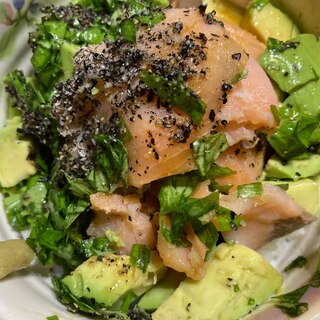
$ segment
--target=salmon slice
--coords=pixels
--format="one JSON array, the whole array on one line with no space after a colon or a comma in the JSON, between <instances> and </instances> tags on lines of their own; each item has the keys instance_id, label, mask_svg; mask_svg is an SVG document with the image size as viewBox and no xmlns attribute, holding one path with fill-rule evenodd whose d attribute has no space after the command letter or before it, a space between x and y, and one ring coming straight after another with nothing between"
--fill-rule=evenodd
<instances>
[{"instance_id":1,"label":"salmon slice","mask_svg":"<svg viewBox=\"0 0 320 320\"><path fill-rule=\"evenodd\" d=\"M308 213L291 198L287 195L285 191L278 187L270 184L263 184L263 192L260 196L245 198L238 198L236 190L227 195L221 195L220 200L221 205L231 210L242 217L246 224L245 226L241 227L236 231L224 233L225 238L237 241L253 249L257 249L268 242L291 232L315 220L314 216Z\"/></svg>"},{"instance_id":2,"label":"salmon slice","mask_svg":"<svg viewBox=\"0 0 320 320\"><path fill-rule=\"evenodd\" d=\"M287 194L285 191L278 187L267 183L263 185L263 193L258 196L247 198L239 198L235 189L231 191L228 195L220 195L220 205L231 210L236 214L240 215L246 224L235 231L223 232L224 239L235 240L253 249L257 249L271 240L275 239L292 232L316 220L314 216L308 213L291 198ZM209 187L209 181L200 182L191 196L195 198L204 198L210 194ZM212 211L213 223L215 213Z\"/></svg>"},{"instance_id":3,"label":"salmon slice","mask_svg":"<svg viewBox=\"0 0 320 320\"><path fill-rule=\"evenodd\" d=\"M205 256L207 249L206 247L196 235L193 230L191 224L185 224L185 230L187 238L191 245L188 247L177 246L168 242L164 237L160 229L158 233L157 249L161 258L162 258L164 265L173 269L179 272L183 272L190 278L196 280L200 280L205 274L207 268L207 264L205 261ZM160 217L160 224L164 224L166 228L170 229L171 224L170 219L166 216Z\"/></svg>"},{"instance_id":4,"label":"salmon slice","mask_svg":"<svg viewBox=\"0 0 320 320\"><path fill-rule=\"evenodd\" d=\"M263 169L264 163L264 159L265 153L263 148L259 144L254 148L246 149L240 144L238 144L228 148L217 160L216 163L223 167L227 167L235 171L235 173L227 176L215 179L221 185L228 184L234 187L238 186L238 185L256 182L259 178Z\"/></svg>"},{"instance_id":5,"label":"salmon slice","mask_svg":"<svg viewBox=\"0 0 320 320\"><path fill-rule=\"evenodd\" d=\"M207 60L202 62L201 67L209 64L205 79L191 79L187 84L207 103L207 111L199 128L188 126L188 120L181 115L166 114L166 111L159 111L151 104L145 105L144 110L139 111L140 118L136 118L134 123L127 122L130 131L135 133L134 138L125 144L129 154L130 169L129 180L130 184L137 187L155 180L168 176L183 173L196 169L192 151L189 146L197 137L207 135L214 130L223 130L226 134L230 146L241 141L246 148L254 146L258 141L256 131L270 132L275 126L274 120L270 108L270 104L277 105L278 101L276 94L269 79L263 70L253 58L249 59L246 65L248 76L234 85L227 95L227 102L223 101L221 90L223 84L228 83L227 76L231 69L221 70L222 65L216 66L224 61L228 61L226 44L221 39L211 48L208 44ZM181 32L181 36L190 33L190 28L194 32L201 29L206 35L213 29L212 25L204 24L195 10L188 10L187 17L183 16L179 19L184 27ZM177 20L179 9L168 11L166 21L157 28ZM175 141L174 137L187 131L191 131L190 136L183 143ZM158 123L162 123L164 119L174 119L166 122L171 128L159 127ZM220 25L215 25L215 33L220 35L223 29ZM259 45L259 41L254 42L248 34L249 46ZM147 127L144 123L151 117L158 119L154 122L150 121ZM164 53L159 51L155 53L163 58ZM170 124L174 121L178 124L178 128ZM207 90L209 84L215 89ZM218 44L222 46L220 55ZM211 121L213 113L216 120ZM240 34L243 39L247 36ZM253 173L256 178L259 174ZM218 54L220 59L215 59ZM257 169L262 167L257 165Z\"/></svg>"},{"instance_id":6,"label":"salmon slice","mask_svg":"<svg viewBox=\"0 0 320 320\"><path fill-rule=\"evenodd\" d=\"M132 195L124 196L116 194L111 195L99 192L90 196L91 205L96 215L87 230L88 236L101 237L105 236L107 230L111 230L117 237L118 235L121 244L118 253L123 254L130 254L132 246L135 243L147 245L150 249L154 249L156 245L156 226L152 220L152 216L141 211L141 204L140 199Z\"/></svg>"},{"instance_id":7,"label":"salmon slice","mask_svg":"<svg viewBox=\"0 0 320 320\"><path fill-rule=\"evenodd\" d=\"M257 39L257 37L251 33L243 29L237 25L225 19L221 19L223 22L226 29L234 40L243 47L250 57L253 57L254 59L258 59L262 53L263 53L266 48L266 45Z\"/></svg>"},{"instance_id":8,"label":"salmon slice","mask_svg":"<svg viewBox=\"0 0 320 320\"><path fill-rule=\"evenodd\" d=\"M129 184L138 187L155 180L168 176L186 172L196 168L190 144L199 136L209 134L217 124L209 119L211 110L217 110L220 106L223 93L222 87L223 83L232 83L245 66L247 58L240 46L230 39L221 24L217 22L211 24L207 23L197 9L171 9L166 11L166 17L165 21L155 26L148 34L148 38L157 39L155 43L151 42L139 41L138 47L147 50L161 59L175 63L173 58L181 49L181 43L189 40L195 45L200 46L207 57L203 60L199 60L193 68L198 73L187 81L187 85L207 104L207 110L201 125L197 127L191 123L189 118L177 109L172 110L159 109L153 100L151 103L144 102L143 107L138 110L138 116L134 117L134 122L130 115L124 115L127 125L134 138L125 144L129 154L129 162L131 170L129 174ZM172 26L181 23L183 27L180 33L173 38L174 45L167 45L168 35L162 41L158 39L160 34L170 35L172 31ZM232 58L232 55L239 53L239 60ZM194 65L193 56L188 63Z\"/></svg>"},{"instance_id":9,"label":"salmon slice","mask_svg":"<svg viewBox=\"0 0 320 320\"><path fill-rule=\"evenodd\" d=\"M275 128L275 121L272 113L270 109L270 105L279 105L279 100L273 88L270 80L266 75L264 71L254 59L249 58L247 65L248 74L246 78L234 85L233 90L227 95L227 101L219 111L217 115L220 121L224 120L228 123L235 123L243 127L249 126L252 129L258 129L262 132L262 129L269 130ZM227 127L225 131L229 131Z\"/></svg>"},{"instance_id":10,"label":"salmon slice","mask_svg":"<svg viewBox=\"0 0 320 320\"><path fill-rule=\"evenodd\" d=\"M122 116L133 138L125 144L129 159L128 185L139 188L151 182L168 176L185 173L197 168L190 145L195 139L221 130L225 132L230 145L241 143L241 148L253 148L258 142L257 132L272 130L274 124L269 105L277 103L274 91L266 75L254 60L249 58L241 46L233 40L220 22L215 20L212 15L204 15L197 9L169 9L165 11L166 19L151 28L138 29L136 46L126 43L119 44L120 50L116 43L106 42L100 45L87 47L79 52L75 58L74 79L74 88L68 87L72 81L59 87L53 105L53 113L59 120L61 134L66 137L66 144L61 153L60 162L72 168L72 172L79 172L84 166L87 171L86 162L94 148L92 137L101 130L114 114ZM186 78L186 84L206 105L206 111L200 125L196 126L181 109L167 106L157 97L149 93L144 94L139 82L139 70L152 68L158 72L179 72ZM246 67L249 76L232 86ZM112 65L118 66L113 80L112 76ZM231 160L230 151L224 156L231 164ZM90 88L94 86L98 92L93 94ZM237 180L241 182L241 173L237 173ZM73 91L80 86L80 90Z\"/></svg>"}]
</instances>

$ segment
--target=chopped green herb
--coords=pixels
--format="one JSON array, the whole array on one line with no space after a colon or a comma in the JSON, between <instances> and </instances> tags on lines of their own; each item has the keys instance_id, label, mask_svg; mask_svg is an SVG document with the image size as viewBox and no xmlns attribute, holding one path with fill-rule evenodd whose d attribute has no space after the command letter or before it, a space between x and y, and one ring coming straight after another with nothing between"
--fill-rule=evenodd
<instances>
[{"instance_id":1,"label":"chopped green herb","mask_svg":"<svg viewBox=\"0 0 320 320\"><path fill-rule=\"evenodd\" d=\"M239 292L240 290L240 288L238 284L234 284L233 287L234 292Z\"/></svg>"},{"instance_id":2,"label":"chopped green herb","mask_svg":"<svg viewBox=\"0 0 320 320\"><path fill-rule=\"evenodd\" d=\"M45 319L49 320L59 320L59 317L56 315L52 315L54 316L50 316Z\"/></svg>"},{"instance_id":3,"label":"chopped green herb","mask_svg":"<svg viewBox=\"0 0 320 320\"><path fill-rule=\"evenodd\" d=\"M304 256L299 256L291 262L284 270L284 272L286 272L290 271L295 268L301 268L306 264L307 260Z\"/></svg>"},{"instance_id":4,"label":"chopped green herb","mask_svg":"<svg viewBox=\"0 0 320 320\"><path fill-rule=\"evenodd\" d=\"M242 222L241 216L235 214L235 213L228 209L221 206L220 205L217 211L216 210L216 214L213 218L217 230L221 232L233 230L237 230L240 225L241 225L243 221Z\"/></svg>"},{"instance_id":5,"label":"chopped green herb","mask_svg":"<svg viewBox=\"0 0 320 320\"><path fill-rule=\"evenodd\" d=\"M255 305L255 299L251 298L248 298L248 305Z\"/></svg>"},{"instance_id":6,"label":"chopped green herb","mask_svg":"<svg viewBox=\"0 0 320 320\"><path fill-rule=\"evenodd\" d=\"M108 239L104 237L96 237L92 238L86 239L82 241L82 245L86 259L92 256L100 256L106 255L106 253L114 252L114 251L113 245L115 244Z\"/></svg>"},{"instance_id":7,"label":"chopped green herb","mask_svg":"<svg viewBox=\"0 0 320 320\"><path fill-rule=\"evenodd\" d=\"M54 276L53 279L53 283L58 299L64 304L72 311L80 311L101 317L106 319L110 318L120 320L129 320L135 317L141 320L151 320L151 316L136 306L132 309L127 311L127 312L111 310L107 310L104 304L97 303L94 299L83 298L79 298L72 294L69 288L58 277Z\"/></svg>"},{"instance_id":8,"label":"chopped green herb","mask_svg":"<svg viewBox=\"0 0 320 320\"><path fill-rule=\"evenodd\" d=\"M183 111L187 113L195 124L199 125L205 112L206 106L202 100L189 88L185 84L181 76L175 79L169 81L164 77L160 75L150 72L152 71L142 70L140 76L141 80L151 89L162 99L171 105L179 108Z\"/></svg>"},{"instance_id":9,"label":"chopped green herb","mask_svg":"<svg viewBox=\"0 0 320 320\"><path fill-rule=\"evenodd\" d=\"M249 8L254 8L259 11L260 11L271 1L269 0L252 0L249 5L251 7Z\"/></svg>"},{"instance_id":10,"label":"chopped green herb","mask_svg":"<svg viewBox=\"0 0 320 320\"><path fill-rule=\"evenodd\" d=\"M306 285L293 291L289 293L281 295L274 297L276 300L275 306L280 309L285 313L292 317L298 317L304 313L308 310L308 303L298 302L310 286Z\"/></svg>"},{"instance_id":11,"label":"chopped green herb","mask_svg":"<svg viewBox=\"0 0 320 320\"><path fill-rule=\"evenodd\" d=\"M211 222L204 224L202 224L199 220L195 220L192 224L194 230L199 239L205 244L208 249L205 256L205 261L208 261L213 256L217 243L219 236L219 234L213 223Z\"/></svg>"},{"instance_id":12,"label":"chopped green herb","mask_svg":"<svg viewBox=\"0 0 320 320\"><path fill-rule=\"evenodd\" d=\"M225 134L222 132L220 132L209 136L197 138L192 144L193 149L196 162L198 166L201 176L205 177L208 175L212 177L217 173L217 167L214 163L223 151L225 151L228 147L228 143ZM232 172L231 170L223 171L223 174L228 174Z\"/></svg>"},{"instance_id":13,"label":"chopped green herb","mask_svg":"<svg viewBox=\"0 0 320 320\"><path fill-rule=\"evenodd\" d=\"M150 251L146 245L139 244L135 244L132 246L131 255L131 262L140 269L144 272L146 272L148 266L150 261Z\"/></svg>"},{"instance_id":14,"label":"chopped green herb","mask_svg":"<svg viewBox=\"0 0 320 320\"><path fill-rule=\"evenodd\" d=\"M237 188L237 193L238 197L243 198L253 197L261 195L263 192L263 187L261 182L255 182L257 183L253 183L241 185L240 184Z\"/></svg>"},{"instance_id":15,"label":"chopped green herb","mask_svg":"<svg viewBox=\"0 0 320 320\"><path fill-rule=\"evenodd\" d=\"M121 34L124 39L129 42L134 43L136 42L136 35L135 24L132 20L128 19L126 19L122 21L121 26Z\"/></svg>"},{"instance_id":16,"label":"chopped green herb","mask_svg":"<svg viewBox=\"0 0 320 320\"><path fill-rule=\"evenodd\" d=\"M300 300L302 297L310 287L314 287L319 288L320 286L320 260L319 258L315 273L311 280L305 285L291 292L281 295L274 297L275 301L275 306L280 309L285 313L292 317L297 317L304 313L308 310L308 303L300 302Z\"/></svg>"}]
</instances>

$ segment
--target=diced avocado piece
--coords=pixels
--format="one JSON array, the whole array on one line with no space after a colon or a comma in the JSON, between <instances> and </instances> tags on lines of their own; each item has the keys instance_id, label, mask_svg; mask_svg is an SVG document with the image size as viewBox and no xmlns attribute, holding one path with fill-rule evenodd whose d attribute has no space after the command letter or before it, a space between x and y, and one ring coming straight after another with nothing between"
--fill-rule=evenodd
<instances>
[{"instance_id":1,"label":"diced avocado piece","mask_svg":"<svg viewBox=\"0 0 320 320\"><path fill-rule=\"evenodd\" d=\"M62 63L62 66L64 74L63 79L64 81L72 77L73 72L74 60L74 56L79 49L79 46L69 43L66 42L61 45L60 51Z\"/></svg>"},{"instance_id":2,"label":"diced avocado piece","mask_svg":"<svg viewBox=\"0 0 320 320\"><path fill-rule=\"evenodd\" d=\"M119 298L132 291L138 296L145 292L159 280L162 278L166 270L160 258L156 252L152 250L151 255L151 260L145 273L140 269L134 266L130 260L130 256L110 254L105 256L95 256L91 257L79 266L69 275L62 280L68 287L73 295L79 298L92 298L99 303L103 303L107 307L111 307Z\"/></svg>"},{"instance_id":3,"label":"diced avocado piece","mask_svg":"<svg viewBox=\"0 0 320 320\"><path fill-rule=\"evenodd\" d=\"M275 185L286 185L287 187L286 191L288 195L292 198L308 212L315 215L317 214L320 208L320 194L319 183L309 178L296 181L264 181L264 183L269 183Z\"/></svg>"},{"instance_id":4,"label":"diced avocado piece","mask_svg":"<svg viewBox=\"0 0 320 320\"><path fill-rule=\"evenodd\" d=\"M315 116L320 115L320 80L315 80L317 81L312 81L307 84L301 88L292 93L284 102L285 105L292 107L299 112L302 112L308 115Z\"/></svg>"},{"instance_id":5,"label":"diced avocado piece","mask_svg":"<svg viewBox=\"0 0 320 320\"><path fill-rule=\"evenodd\" d=\"M238 25L240 25L244 12L244 10L230 1L228 0L202 0L203 4L207 5L206 12L211 12L215 9L217 16L232 22Z\"/></svg>"},{"instance_id":6,"label":"diced avocado piece","mask_svg":"<svg viewBox=\"0 0 320 320\"><path fill-rule=\"evenodd\" d=\"M316 214L319 216L320 214L320 175L317 176L313 177L312 176L312 180L318 184L318 193L319 205L318 210Z\"/></svg>"},{"instance_id":7,"label":"diced avocado piece","mask_svg":"<svg viewBox=\"0 0 320 320\"><path fill-rule=\"evenodd\" d=\"M243 19L241 25L243 28L256 35L258 39L267 44L267 39L271 37L282 41L286 41L291 39L295 37L300 33L297 27L291 19L291 18L267 1L264 5L259 6L254 4L258 1L253 1L246 11Z\"/></svg>"},{"instance_id":8,"label":"diced avocado piece","mask_svg":"<svg viewBox=\"0 0 320 320\"><path fill-rule=\"evenodd\" d=\"M30 141L26 140L20 140L17 135L17 130L21 125L21 117L13 117L7 121L6 127L0 130L0 185L3 187L11 187L15 185L21 181L36 173L36 169L34 163L26 158L29 156L31 145Z\"/></svg>"},{"instance_id":9,"label":"diced avocado piece","mask_svg":"<svg viewBox=\"0 0 320 320\"><path fill-rule=\"evenodd\" d=\"M265 167L264 178L265 180L280 179L288 179L296 181L300 179L305 178L311 177L320 174L320 155L316 154L312 154L309 158L305 159L301 159L291 160L284 162L277 156L272 156L268 161Z\"/></svg>"},{"instance_id":10,"label":"diced avocado piece","mask_svg":"<svg viewBox=\"0 0 320 320\"><path fill-rule=\"evenodd\" d=\"M208 267L205 277L199 281L188 279L184 280L170 297L161 304L160 306L152 315L152 320L179 320L192 319L203 320L208 319L223 320L238 319L263 302L273 293L280 288L282 281L282 277L261 255L251 249L239 244L229 245L224 243L219 245L211 262Z\"/></svg>"},{"instance_id":11,"label":"diced avocado piece","mask_svg":"<svg viewBox=\"0 0 320 320\"><path fill-rule=\"evenodd\" d=\"M311 81L319 79L320 73L320 42L316 36L311 34L300 34L300 35L286 43L274 41L270 42L267 49L260 58L260 63L263 68L268 74L279 86L285 92L290 93Z\"/></svg>"},{"instance_id":12,"label":"diced avocado piece","mask_svg":"<svg viewBox=\"0 0 320 320\"><path fill-rule=\"evenodd\" d=\"M166 274L164 278L155 285L144 294L138 304L139 307L146 310L156 310L160 306L163 301L173 294L173 293L180 283L181 281L185 279L185 275L183 273L179 273L173 270L169 270Z\"/></svg>"}]
</instances>

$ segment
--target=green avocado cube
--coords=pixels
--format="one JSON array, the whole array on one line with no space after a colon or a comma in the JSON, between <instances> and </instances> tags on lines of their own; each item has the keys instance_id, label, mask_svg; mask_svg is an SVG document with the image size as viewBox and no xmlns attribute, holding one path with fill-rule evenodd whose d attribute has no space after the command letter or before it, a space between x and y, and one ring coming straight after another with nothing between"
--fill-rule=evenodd
<instances>
[{"instance_id":1,"label":"green avocado cube","mask_svg":"<svg viewBox=\"0 0 320 320\"><path fill-rule=\"evenodd\" d=\"M106 307L110 307L116 303L118 299L126 295L127 293L132 292L139 296L151 287L160 279L164 276L166 269L157 253L154 251L151 252L151 260L145 272L131 264L130 256L110 254L105 256L92 256L75 269L71 274L65 277L62 281L76 297L94 299L99 303L103 303Z\"/></svg>"},{"instance_id":2,"label":"green avocado cube","mask_svg":"<svg viewBox=\"0 0 320 320\"><path fill-rule=\"evenodd\" d=\"M79 46L69 43L66 42L61 45L60 51L62 64L63 72L64 72L63 81L67 80L72 77L73 70L74 66L74 57L76 53L80 48Z\"/></svg>"},{"instance_id":3,"label":"green avocado cube","mask_svg":"<svg viewBox=\"0 0 320 320\"><path fill-rule=\"evenodd\" d=\"M241 23L241 26L257 36L259 40L263 41L265 43L267 42L268 38L272 37L282 41L286 41L291 39L295 37L300 33L297 27L290 17L274 6L270 3L266 3L267 4L259 6L251 5L247 9L243 19Z\"/></svg>"},{"instance_id":4,"label":"green avocado cube","mask_svg":"<svg viewBox=\"0 0 320 320\"><path fill-rule=\"evenodd\" d=\"M33 162L27 159L29 155L31 146L31 142L27 140L21 140L17 135L17 130L21 125L21 117L17 116L8 119L6 126L0 130L0 185L3 187L12 187L23 180L36 173L36 168Z\"/></svg>"},{"instance_id":5,"label":"green avocado cube","mask_svg":"<svg viewBox=\"0 0 320 320\"><path fill-rule=\"evenodd\" d=\"M302 112L308 115L315 116L315 117L320 115L320 80L315 80L317 81L312 81L307 84L301 88L298 89L291 94L283 103L289 107L292 107L299 112Z\"/></svg>"},{"instance_id":6,"label":"green avocado cube","mask_svg":"<svg viewBox=\"0 0 320 320\"><path fill-rule=\"evenodd\" d=\"M198 320L236 320L243 316L270 297L273 293L279 289L282 283L282 278L279 272L274 269L261 255L251 249L239 244L229 245L224 243L219 245L213 258L208 267L205 277L199 281L188 279L184 280L169 298L164 301L152 315L152 320L183 320L187 319Z\"/></svg>"},{"instance_id":7,"label":"green avocado cube","mask_svg":"<svg viewBox=\"0 0 320 320\"><path fill-rule=\"evenodd\" d=\"M299 159L291 160L284 162L277 156L272 156L268 161L265 167L264 176L265 181L269 179L272 180L287 179L296 181L300 179L305 178L312 177L320 174L320 155L316 154L312 154L309 158L303 159Z\"/></svg>"},{"instance_id":8,"label":"green avocado cube","mask_svg":"<svg viewBox=\"0 0 320 320\"><path fill-rule=\"evenodd\" d=\"M164 300L168 298L173 293L180 283L180 282L186 278L185 274L177 272L173 270L170 270L166 273L165 277L149 290L143 295L138 304L139 307L146 310L154 310L158 308Z\"/></svg>"},{"instance_id":9,"label":"green avocado cube","mask_svg":"<svg viewBox=\"0 0 320 320\"><path fill-rule=\"evenodd\" d=\"M311 81L319 79L320 73L320 42L315 35L307 34L302 34L287 42L273 41L269 43L268 48L262 55L260 58L260 63L263 68L268 74L279 86L284 92L291 93L295 90L305 85Z\"/></svg>"}]
</instances>

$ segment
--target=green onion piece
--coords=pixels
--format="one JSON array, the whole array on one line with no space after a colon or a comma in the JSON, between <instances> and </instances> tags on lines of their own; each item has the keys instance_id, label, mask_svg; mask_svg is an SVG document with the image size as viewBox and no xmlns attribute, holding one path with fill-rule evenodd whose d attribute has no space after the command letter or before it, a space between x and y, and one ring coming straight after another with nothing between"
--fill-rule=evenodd
<instances>
[{"instance_id":1,"label":"green onion piece","mask_svg":"<svg viewBox=\"0 0 320 320\"><path fill-rule=\"evenodd\" d=\"M261 195L263 192L262 182L257 182L255 183L240 185L237 188L237 193L238 197L243 198L253 197Z\"/></svg>"}]
</instances>

